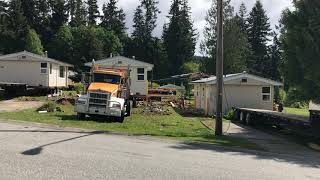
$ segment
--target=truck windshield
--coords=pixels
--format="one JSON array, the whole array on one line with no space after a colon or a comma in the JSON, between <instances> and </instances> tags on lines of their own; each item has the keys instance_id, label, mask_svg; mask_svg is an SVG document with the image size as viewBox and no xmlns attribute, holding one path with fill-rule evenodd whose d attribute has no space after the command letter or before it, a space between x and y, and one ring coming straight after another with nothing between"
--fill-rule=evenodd
<instances>
[{"instance_id":1,"label":"truck windshield","mask_svg":"<svg viewBox=\"0 0 320 180\"><path fill-rule=\"evenodd\" d=\"M95 73L94 76L94 82L103 83L119 84L120 84L121 78L120 76L108 74L99 74Z\"/></svg>"}]
</instances>

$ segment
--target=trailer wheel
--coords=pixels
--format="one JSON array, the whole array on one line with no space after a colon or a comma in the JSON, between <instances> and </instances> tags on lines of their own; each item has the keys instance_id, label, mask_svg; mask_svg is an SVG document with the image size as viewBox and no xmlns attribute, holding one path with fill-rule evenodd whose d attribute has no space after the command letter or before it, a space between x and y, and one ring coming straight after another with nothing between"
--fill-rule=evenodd
<instances>
[{"instance_id":1,"label":"trailer wheel","mask_svg":"<svg viewBox=\"0 0 320 180\"><path fill-rule=\"evenodd\" d=\"M76 119L77 118L78 120L82 120L85 119L86 114L82 113L77 113Z\"/></svg>"},{"instance_id":2,"label":"trailer wheel","mask_svg":"<svg viewBox=\"0 0 320 180\"><path fill-rule=\"evenodd\" d=\"M246 113L242 112L240 114L240 121L241 123L245 123L245 114Z\"/></svg>"},{"instance_id":3,"label":"trailer wheel","mask_svg":"<svg viewBox=\"0 0 320 180\"><path fill-rule=\"evenodd\" d=\"M133 103L132 101L126 101L125 105L126 107L126 114L125 115L126 117L131 116Z\"/></svg>"},{"instance_id":4,"label":"trailer wheel","mask_svg":"<svg viewBox=\"0 0 320 180\"><path fill-rule=\"evenodd\" d=\"M245 124L250 125L252 124L252 122L251 118L250 113L247 113L245 120Z\"/></svg>"}]
</instances>

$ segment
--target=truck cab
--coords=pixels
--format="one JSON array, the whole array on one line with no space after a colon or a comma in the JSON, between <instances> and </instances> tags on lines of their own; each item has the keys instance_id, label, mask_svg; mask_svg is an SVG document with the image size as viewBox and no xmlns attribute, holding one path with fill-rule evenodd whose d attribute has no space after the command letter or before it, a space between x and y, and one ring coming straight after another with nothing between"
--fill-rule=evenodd
<instances>
[{"instance_id":1,"label":"truck cab","mask_svg":"<svg viewBox=\"0 0 320 180\"><path fill-rule=\"evenodd\" d=\"M84 94L79 97L76 101L75 108L75 112L77 112L77 117L80 119L84 118L87 115L100 115L105 116L112 117L116 118L118 122L123 122L125 117L131 114L132 105L132 101L130 101L130 75L128 70L119 69L105 68L98 66L93 66L91 70L89 81L86 85Z\"/></svg>"}]
</instances>

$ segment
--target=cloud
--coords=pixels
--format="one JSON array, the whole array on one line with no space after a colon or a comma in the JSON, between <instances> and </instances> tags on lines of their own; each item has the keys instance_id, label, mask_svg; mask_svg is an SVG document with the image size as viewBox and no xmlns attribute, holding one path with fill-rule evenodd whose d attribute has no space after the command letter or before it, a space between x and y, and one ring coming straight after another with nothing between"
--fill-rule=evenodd
<instances>
[{"instance_id":1,"label":"cloud","mask_svg":"<svg viewBox=\"0 0 320 180\"><path fill-rule=\"evenodd\" d=\"M199 45L203 38L203 31L205 24L205 20L206 13L210 7L212 0L189 0L189 4L191 8L192 16L194 23L194 27L196 28L199 35L197 46L197 50L196 53L199 54ZM272 28L273 28L278 24L282 11L287 8L291 8L292 6L291 0L261 0L262 3L270 19L270 23ZM132 31L133 19L134 11L139 4L139 0L119 0L119 6L125 10L126 16L126 25L130 34ZM159 8L161 12L158 18L157 22L157 26L154 32L154 36L161 37L163 26L167 19L168 12L172 1L170 0L159 0ZM247 7L249 12L255 4L256 0L243 0ZM231 4L234 6L236 11L240 5L241 1L237 0L231 0ZM109 0L98 0L100 8L103 4Z\"/></svg>"}]
</instances>

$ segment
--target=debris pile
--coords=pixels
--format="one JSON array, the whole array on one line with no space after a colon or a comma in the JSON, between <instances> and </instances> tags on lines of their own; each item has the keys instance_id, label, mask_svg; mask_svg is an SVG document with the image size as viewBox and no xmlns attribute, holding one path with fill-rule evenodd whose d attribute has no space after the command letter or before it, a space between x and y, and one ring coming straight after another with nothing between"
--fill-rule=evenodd
<instances>
[{"instance_id":1,"label":"debris pile","mask_svg":"<svg viewBox=\"0 0 320 180\"><path fill-rule=\"evenodd\" d=\"M137 104L138 110L137 108L136 114L154 115L168 115L172 114L169 107L167 103L159 102L140 102Z\"/></svg>"}]
</instances>

